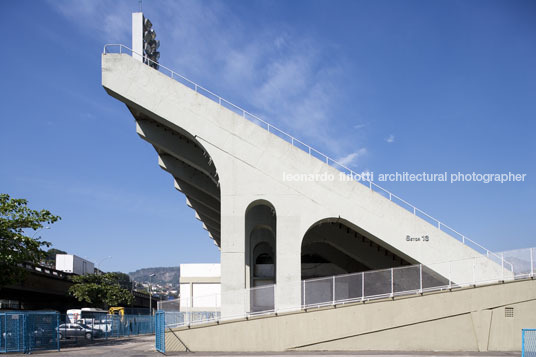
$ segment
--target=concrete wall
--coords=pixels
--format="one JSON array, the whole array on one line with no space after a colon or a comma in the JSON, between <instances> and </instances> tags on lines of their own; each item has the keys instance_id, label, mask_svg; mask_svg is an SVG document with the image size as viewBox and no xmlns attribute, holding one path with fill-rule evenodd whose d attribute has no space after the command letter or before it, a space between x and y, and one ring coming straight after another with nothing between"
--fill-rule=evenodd
<instances>
[{"instance_id":1,"label":"concrete wall","mask_svg":"<svg viewBox=\"0 0 536 357\"><path fill-rule=\"evenodd\" d=\"M340 217L350 223L368 238L387 247L410 262L419 262L432 267L434 263L480 256L476 251L456 240L431 224L361 184L354 181L338 181L339 171L221 105L126 55L105 53L102 58L102 83L107 92L124 103L170 129L191 134L206 150L213 160L218 171L221 194L221 267L222 292L240 291L246 287L250 276L246 270L245 216L247 207L254 201L264 200L273 205L277 214L276 260L277 258L276 279L278 286L275 299L278 309L300 305L301 247L302 239L309 228L321 220ZM285 180L286 174L332 174L337 182L302 182ZM244 305L229 292L222 302L222 316L231 316L244 312ZM444 276L451 274L453 280L467 280L468 270L449 272L444 265L439 264L434 269ZM495 275L500 266L485 258L480 262ZM431 238L428 242L414 242L405 240L407 235L414 237L427 235Z\"/></svg>"},{"instance_id":2,"label":"concrete wall","mask_svg":"<svg viewBox=\"0 0 536 357\"><path fill-rule=\"evenodd\" d=\"M220 264L180 264L180 311L219 311L221 308L221 301Z\"/></svg>"},{"instance_id":3,"label":"concrete wall","mask_svg":"<svg viewBox=\"0 0 536 357\"><path fill-rule=\"evenodd\" d=\"M191 351L285 351L290 350L307 351L320 350L343 351L376 350L419 351L521 351L521 329L536 327L536 280L525 280L508 283L400 298L388 300L313 310L285 315L222 323L204 327L181 328L166 332L166 351L182 350L185 344ZM513 317L505 316L505 308L513 308Z\"/></svg>"}]
</instances>

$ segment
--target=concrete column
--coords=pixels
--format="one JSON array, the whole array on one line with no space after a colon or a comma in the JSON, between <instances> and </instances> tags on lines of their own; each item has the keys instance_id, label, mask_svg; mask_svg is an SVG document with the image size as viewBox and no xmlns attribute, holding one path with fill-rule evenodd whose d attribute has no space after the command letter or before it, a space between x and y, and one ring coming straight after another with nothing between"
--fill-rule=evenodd
<instances>
[{"instance_id":1,"label":"concrete column","mask_svg":"<svg viewBox=\"0 0 536 357\"><path fill-rule=\"evenodd\" d=\"M276 280L275 303L276 310L282 311L286 310L299 309L301 305L301 247L302 237L296 238L300 233L299 224L300 218L279 215L277 223L276 252Z\"/></svg>"},{"instance_id":2,"label":"concrete column","mask_svg":"<svg viewBox=\"0 0 536 357\"><path fill-rule=\"evenodd\" d=\"M238 204L236 196L226 196L222 195L221 201L221 290L222 318L241 316L245 311L246 306L245 301L245 242L244 238L245 224L245 208Z\"/></svg>"},{"instance_id":3,"label":"concrete column","mask_svg":"<svg viewBox=\"0 0 536 357\"><path fill-rule=\"evenodd\" d=\"M132 42L131 47L134 53L132 53L132 57L141 62L144 59L139 55L143 53L143 12L136 12L132 14Z\"/></svg>"}]
</instances>

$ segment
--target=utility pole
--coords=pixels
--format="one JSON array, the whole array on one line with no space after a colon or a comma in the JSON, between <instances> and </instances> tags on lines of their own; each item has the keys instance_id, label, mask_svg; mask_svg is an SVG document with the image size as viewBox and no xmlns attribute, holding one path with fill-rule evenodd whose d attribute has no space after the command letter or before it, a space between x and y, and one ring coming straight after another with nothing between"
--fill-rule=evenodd
<instances>
[{"instance_id":1,"label":"utility pole","mask_svg":"<svg viewBox=\"0 0 536 357\"><path fill-rule=\"evenodd\" d=\"M156 274L155 275L154 273L150 275L149 286L149 298L150 302L149 306L150 308L150 315L152 315L152 279Z\"/></svg>"}]
</instances>

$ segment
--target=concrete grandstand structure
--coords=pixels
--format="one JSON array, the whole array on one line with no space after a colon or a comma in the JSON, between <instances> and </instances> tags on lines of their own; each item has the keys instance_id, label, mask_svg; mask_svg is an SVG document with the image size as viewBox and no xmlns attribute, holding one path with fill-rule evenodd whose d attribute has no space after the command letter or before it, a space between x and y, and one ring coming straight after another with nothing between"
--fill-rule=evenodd
<instances>
[{"instance_id":1,"label":"concrete grandstand structure","mask_svg":"<svg viewBox=\"0 0 536 357\"><path fill-rule=\"evenodd\" d=\"M156 149L160 166L172 175L176 188L186 196L186 201L221 251L221 320L229 321L195 327L183 326L165 337L170 349L230 351L309 349L351 350L358 349L420 349L459 350L516 349L517 345L510 340L504 343L494 339L490 344L491 312L510 304L522 304L527 311L535 306L536 290L533 281L458 290L455 294L434 294L394 301L396 268L406 268L406 280L413 276L418 284L406 289L423 294L423 281L430 280L447 290L480 282L495 283L513 279L516 275L513 263L503 255L492 253L391 193L369 182L346 179L353 172L307 145L172 71L160 66L161 73L133 57L130 48L120 45L106 47L102 59L102 84L109 94L125 104L136 120L136 132ZM354 288L362 292L358 303L350 298L344 310L317 306L318 311L306 313L306 279L329 279L333 306L337 306L335 276L362 273L360 283L343 283L347 297ZM382 271L384 276L390 276L390 293L378 295L382 304L361 305L365 292L365 272ZM435 330L450 337L413 340L409 336ZM455 342L460 331L466 332L471 328L476 334L449 348L447 341ZM400 333L401 339L385 346L379 342L388 335ZM533 277L533 250L529 250L530 266L525 278ZM301 174L315 176L314 180L299 180ZM331 330L318 329L320 318ZM251 319L259 311L273 314ZM523 321L535 322L534 316L525 316ZM488 330L487 341L481 340ZM506 293L512 288L516 295Z\"/></svg>"}]
</instances>

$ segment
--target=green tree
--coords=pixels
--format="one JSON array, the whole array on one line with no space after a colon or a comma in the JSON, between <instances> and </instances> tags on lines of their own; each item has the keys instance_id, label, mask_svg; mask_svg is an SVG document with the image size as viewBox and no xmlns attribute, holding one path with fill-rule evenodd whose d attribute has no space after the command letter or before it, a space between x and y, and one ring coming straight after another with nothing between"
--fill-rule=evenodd
<instances>
[{"instance_id":1,"label":"green tree","mask_svg":"<svg viewBox=\"0 0 536 357\"><path fill-rule=\"evenodd\" d=\"M130 305L134 298L132 293L127 289L121 287L120 283L121 277L116 273L108 273L104 274L90 274L71 277L74 283L69 289L69 293L80 301L90 304L94 307L98 307L107 308L111 306L121 306Z\"/></svg>"},{"instance_id":2,"label":"green tree","mask_svg":"<svg viewBox=\"0 0 536 357\"><path fill-rule=\"evenodd\" d=\"M27 236L25 231L31 229L37 233L37 230L44 228L44 224L51 224L57 221L61 218L52 214L47 210L33 210L27 207L27 200L11 198L8 194L0 194L0 286L8 285L16 283L24 279L25 269L19 265L26 262L37 264L44 258L46 254L41 248L43 246L49 247L51 242L41 241L39 236L36 238Z\"/></svg>"},{"instance_id":3,"label":"green tree","mask_svg":"<svg viewBox=\"0 0 536 357\"><path fill-rule=\"evenodd\" d=\"M129 275L121 272L115 272L114 274L118 275L117 276L118 282L122 288L129 290L132 290L132 284L131 279Z\"/></svg>"}]
</instances>

